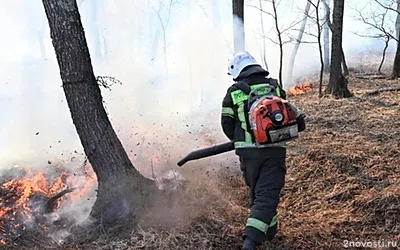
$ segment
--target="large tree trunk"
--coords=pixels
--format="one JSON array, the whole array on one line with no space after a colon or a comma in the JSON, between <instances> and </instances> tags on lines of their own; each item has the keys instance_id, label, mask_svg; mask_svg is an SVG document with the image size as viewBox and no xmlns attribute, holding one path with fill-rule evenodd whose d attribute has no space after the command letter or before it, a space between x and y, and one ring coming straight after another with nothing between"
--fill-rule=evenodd
<instances>
[{"instance_id":1,"label":"large tree trunk","mask_svg":"<svg viewBox=\"0 0 400 250\"><path fill-rule=\"evenodd\" d=\"M330 40L329 31L330 31L329 27L330 15L330 11L329 7L330 1L328 0L323 0L324 2L325 11L324 20L323 30L324 46L324 51L323 56L324 54L324 59L325 71L327 72L329 71L330 63Z\"/></svg>"},{"instance_id":2,"label":"large tree trunk","mask_svg":"<svg viewBox=\"0 0 400 250\"><path fill-rule=\"evenodd\" d=\"M331 63L329 83L326 91L330 94L337 98L343 98L353 96L350 92L347 87L347 80L344 76L342 72L341 64L343 60L342 42L343 26L344 4L344 0L334 0L333 19L332 28L331 26L332 34L332 42L331 59Z\"/></svg>"},{"instance_id":3,"label":"large tree trunk","mask_svg":"<svg viewBox=\"0 0 400 250\"><path fill-rule=\"evenodd\" d=\"M399 77L400 75L400 41L398 42L397 43L397 48L393 65L391 77L389 78L394 79L395 79Z\"/></svg>"},{"instance_id":4,"label":"large tree trunk","mask_svg":"<svg viewBox=\"0 0 400 250\"><path fill-rule=\"evenodd\" d=\"M244 0L232 0L233 21L234 46L234 48L235 52L244 51L245 49L245 40L244 19Z\"/></svg>"},{"instance_id":5,"label":"large tree trunk","mask_svg":"<svg viewBox=\"0 0 400 250\"><path fill-rule=\"evenodd\" d=\"M295 61L296 56L302 40L303 35L305 30L311 4L308 0L304 11L302 23L296 41L295 45L291 54L291 56L289 66L289 76L287 80L288 83L291 84L293 79L293 72Z\"/></svg>"},{"instance_id":6,"label":"large tree trunk","mask_svg":"<svg viewBox=\"0 0 400 250\"><path fill-rule=\"evenodd\" d=\"M400 15L398 12L396 22L396 36L398 40L397 44L397 48L393 65L391 77L389 78L394 79L395 79L399 77L400 75L400 42L399 38L400 30ZM400 0L398 0L397 3L398 4L397 7L398 11L400 8Z\"/></svg>"},{"instance_id":7,"label":"large tree trunk","mask_svg":"<svg viewBox=\"0 0 400 250\"><path fill-rule=\"evenodd\" d=\"M151 194L157 190L155 183L143 177L134 167L130 161L108 118L103 106L103 102L101 92L95 78L77 4L75 0L42 0L46 12L53 44L59 66L63 87L72 118L85 152L97 176L98 182L98 190L97 199L90 214L98 222L105 224L117 222L119 218L132 218L139 213Z\"/></svg>"}]
</instances>

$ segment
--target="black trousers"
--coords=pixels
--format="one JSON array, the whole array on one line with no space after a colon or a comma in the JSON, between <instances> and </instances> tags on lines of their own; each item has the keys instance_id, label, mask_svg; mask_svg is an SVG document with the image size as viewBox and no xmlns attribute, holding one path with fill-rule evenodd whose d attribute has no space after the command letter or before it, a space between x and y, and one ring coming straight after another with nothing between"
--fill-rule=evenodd
<instances>
[{"instance_id":1,"label":"black trousers","mask_svg":"<svg viewBox=\"0 0 400 250\"><path fill-rule=\"evenodd\" d=\"M265 240L273 238L277 232L277 207L279 203L281 190L284 187L286 171L285 157L275 158L265 158L253 159L242 157L240 157L241 167L246 185L249 186L249 204L251 211L246 226L244 237L250 237L259 244L262 244Z\"/></svg>"}]
</instances>

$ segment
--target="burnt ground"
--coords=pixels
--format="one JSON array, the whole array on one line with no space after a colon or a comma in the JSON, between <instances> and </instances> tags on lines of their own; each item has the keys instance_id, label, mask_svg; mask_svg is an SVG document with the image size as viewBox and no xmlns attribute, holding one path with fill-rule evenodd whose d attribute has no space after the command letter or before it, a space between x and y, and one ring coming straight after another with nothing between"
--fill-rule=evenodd
<instances>
[{"instance_id":1,"label":"burnt ground","mask_svg":"<svg viewBox=\"0 0 400 250\"><path fill-rule=\"evenodd\" d=\"M347 99L337 100L328 97L318 98L317 88L303 95L289 98L307 115L307 130L301 134L301 138L289 143L286 182L279 208L280 228L277 239L259 249L345 249L344 241L397 241L400 246L400 92L386 92L370 96L364 91L389 86L400 86L400 81L389 81L382 79L362 79L350 77L349 87L355 96ZM34 237L19 244L18 249L211 249L241 249L241 234L248 214L247 203L247 190L238 171L227 173L222 165L219 172L210 179L209 172L199 170L195 173L196 177L168 206L160 207L156 219L151 215L143 219L138 229L121 231L117 235L109 233L99 233L96 238L82 235L81 240L60 245L37 241ZM148 223L152 217L154 223Z\"/></svg>"}]
</instances>

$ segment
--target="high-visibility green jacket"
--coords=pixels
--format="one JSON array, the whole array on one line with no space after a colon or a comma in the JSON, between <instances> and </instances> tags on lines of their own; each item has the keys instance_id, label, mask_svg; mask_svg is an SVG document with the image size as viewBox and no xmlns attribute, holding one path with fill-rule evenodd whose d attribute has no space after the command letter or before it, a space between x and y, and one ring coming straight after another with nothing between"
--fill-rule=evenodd
<instances>
[{"instance_id":1,"label":"high-visibility green jacket","mask_svg":"<svg viewBox=\"0 0 400 250\"><path fill-rule=\"evenodd\" d=\"M250 90L258 87L270 85L274 86L276 91L276 95L286 100L286 93L279 85L277 80L266 76L269 73L264 70L241 79L233 84L227 91L226 95L223 100L222 106L221 123L222 128L226 136L232 141L234 141L236 154L243 157L256 158L263 158L286 157L286 150L284 143L276 144L272 147L261 148L257 148L249 125L248 116L248 94Z\"/></svg>"}]
</instances>

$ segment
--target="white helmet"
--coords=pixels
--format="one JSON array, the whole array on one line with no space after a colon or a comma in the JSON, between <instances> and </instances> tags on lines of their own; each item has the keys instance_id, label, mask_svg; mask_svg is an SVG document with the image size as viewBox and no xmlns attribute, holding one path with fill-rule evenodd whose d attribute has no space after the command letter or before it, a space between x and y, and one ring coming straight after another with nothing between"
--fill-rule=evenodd
<instances>
[{"instance_id":1,"label":"white helmet","mask_svg":"<svg viewBox=\"0 0 400 250\"><path fill-rule=\"evenodd\" d=\"M229 62L228 67L228 75L230 75L235 79L237 78L245 67L253 65L257 65L261 66L254 58L249 52L245 51L241 52L239 52L235 54Z\"/></svg>"}]
</instances>

